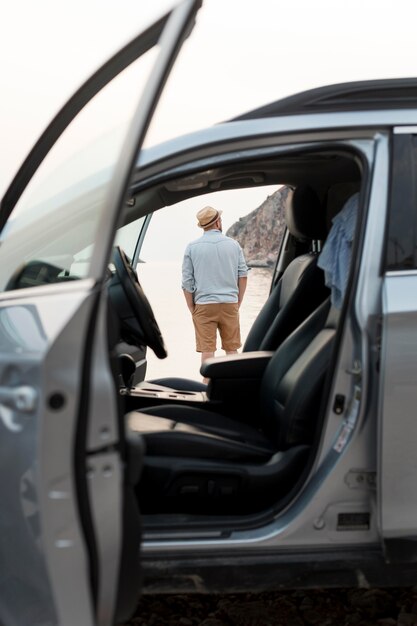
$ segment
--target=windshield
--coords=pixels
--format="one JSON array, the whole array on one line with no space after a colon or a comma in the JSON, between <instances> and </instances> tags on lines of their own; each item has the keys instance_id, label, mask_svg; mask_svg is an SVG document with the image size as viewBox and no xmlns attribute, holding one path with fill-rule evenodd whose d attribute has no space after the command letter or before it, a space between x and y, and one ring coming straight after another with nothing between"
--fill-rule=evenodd
<instances>
[{"instance_id":1,"label":"windshield","mask_svg":"<svg viewBox=\"0 0 417 626\"><path fill-rule=\"evenodd\" d=\"M63 133L34 176L13 211L0 236L0 291L44 285L50 283L65 282L88 277L93 249L97 243L97 230L102 214L113 173L142 87L145 83L155 55L153 48L113 80L84 108Z\"/></svg>"}]
</instances>

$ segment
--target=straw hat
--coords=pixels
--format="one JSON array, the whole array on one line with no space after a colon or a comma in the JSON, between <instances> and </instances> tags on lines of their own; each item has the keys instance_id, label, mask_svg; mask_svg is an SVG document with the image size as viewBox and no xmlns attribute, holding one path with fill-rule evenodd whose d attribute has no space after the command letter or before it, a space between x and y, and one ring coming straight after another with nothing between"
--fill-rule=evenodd
<instances>
[{"instance_id":1,"label":"straw hat","mask_svg":"<svg viewBox=\"0 0 417 626\"><path fill-rule=\"evenodd\" d=\"M221 216L222 212L221 210L217 210L210 206L206 206L197 212L196 216L198 221L198 227L205 228L214 224L217 219Z\"/></svg>"}]
</instances>

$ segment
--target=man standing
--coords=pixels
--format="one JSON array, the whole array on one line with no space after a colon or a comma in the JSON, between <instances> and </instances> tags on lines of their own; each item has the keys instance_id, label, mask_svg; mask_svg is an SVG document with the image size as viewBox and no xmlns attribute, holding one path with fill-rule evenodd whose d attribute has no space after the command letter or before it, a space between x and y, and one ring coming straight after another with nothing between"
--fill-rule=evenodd
<instances>
[{"instance_id":1,"label":"man standing","mask_svg":"<svg viewBox=\"0 0 417 626\"><path fill-rule=\"evenodd\" d=\"M217 328L221 338L221 347L228 354L234 354L241 345L239 311L246 289L248 268L241 247L237 241L222 234L222 212L207 205L197 213L198 226L205 231L202 236L188 244L184 256L182 270L182 287L187 305L192 315L196 338L196 351L201 353L201 363L214 356L216 349Z\"/></svg>"}]
</instances>

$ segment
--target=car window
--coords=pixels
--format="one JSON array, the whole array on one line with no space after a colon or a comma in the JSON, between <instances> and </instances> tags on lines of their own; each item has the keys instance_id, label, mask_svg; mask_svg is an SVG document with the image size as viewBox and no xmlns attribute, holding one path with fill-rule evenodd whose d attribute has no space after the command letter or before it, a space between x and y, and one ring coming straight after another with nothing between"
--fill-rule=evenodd
<instances>
[{"instance_id":1,"label":"car window","mask_svg":"<svg viewBox=\"0 0 417 626\"><path fill-rule=\"evenodd\" d=\"M97 243L97 231L114 170L142 88L145 84L156 53L155 47L126 69L93 98L68 127L46 157L15 207L0 236L0 291L30 287L85 278L89 275L90 263L94 247Z\"/></svg>"},{"instance_id":2,"label":"car window","mask_svg":"<svg viewBox=\"0 0 417 626\"><path fill-rule=\"evenodd\" d=\"M417 266L417 219L415 210L417 194L417 136L409 134L401 134L394 136L392 144L392 163L388 222L386 246L385 269L392 271L415 270Z\"/></svg>"},{"instance_id":3,"label":"car window","mask_svg":"<svg viewBox=\"0 0 417 626\"><path fill-rule=\"evenodd\" d=\"M117 230L114 245L119 246L123 249L131 260L133 259L138 239L146 218L145 215L132 222L122 227Z\"/></svg>"}]
</instances>

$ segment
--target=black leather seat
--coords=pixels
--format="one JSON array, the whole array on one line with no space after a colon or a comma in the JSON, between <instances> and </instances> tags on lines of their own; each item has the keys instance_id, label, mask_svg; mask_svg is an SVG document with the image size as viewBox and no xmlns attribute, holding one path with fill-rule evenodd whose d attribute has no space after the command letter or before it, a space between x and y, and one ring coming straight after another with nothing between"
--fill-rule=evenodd
<instances>
[{"instance_id":1,"label":"black leather seat","mask_svg":"<svg viewBox=\"0 0 417 626\"><path fill-rule=\"evenodd\" d=\"M324 274L317 266L317 252L310 251L296 257L288 266L274 287L251 328L243 347L243 352L263 350L275 350L294 329L329 296L329 290L324 286ZM289 193L285 207L285 220L289 231L297 241L311 247L311 242L324 240L327 234L326 217L317 194L308 186L300 186ZM141 386L146 386L149 382L173 389L193 391L204 391L207 387L204 383L194 380L170 377L145 382Z\"/></svg>"},{"instance_id":2,"label":"black leather seat","mask_svg":"<svg viewBox=\"0 0 417 626\"><path fill-rule=\"evenodd\" d=\"M198 408L169 404L132 412L127 417L131 433L139 433L144 437L146 448L145 466L137 491L141 509L145 512L235 513L253 511L275 502L292 488L305 465L317 425L323 387L337 328L338 314L327 299L285 340L269 362L262 378L259 408L250 425L241 423L239 414L232 418Z\"/></svg>"}]
</instances>

